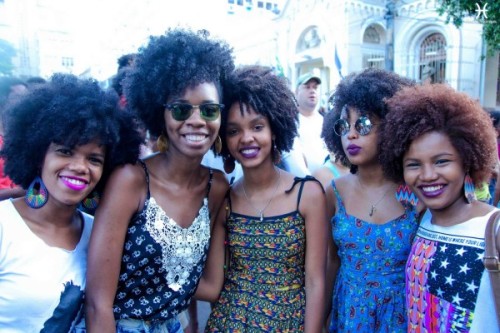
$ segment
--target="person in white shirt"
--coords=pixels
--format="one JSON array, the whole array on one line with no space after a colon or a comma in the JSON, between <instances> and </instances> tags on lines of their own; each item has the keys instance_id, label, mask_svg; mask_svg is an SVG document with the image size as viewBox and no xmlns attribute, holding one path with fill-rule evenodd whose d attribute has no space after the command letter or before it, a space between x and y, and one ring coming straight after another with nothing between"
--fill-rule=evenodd
<instances>
[{"instance_id":1,"label":"person in white shirt","mask_svg":"<svg viewBox=\"0 0 500 333\"><path fill-rule=\"evenodd\" d=\"M321 137L321 133L323 121L323 116L318 112L319 96L319 88L321 84L321 79L309 71L298 78L295 93L299 111L298 120L298 137L295 139L293 148L291 152L283 156L283 165L286 170L296 175L301 177L312 174L323 165L329 153Z\"/></svg>"}]
</instances>

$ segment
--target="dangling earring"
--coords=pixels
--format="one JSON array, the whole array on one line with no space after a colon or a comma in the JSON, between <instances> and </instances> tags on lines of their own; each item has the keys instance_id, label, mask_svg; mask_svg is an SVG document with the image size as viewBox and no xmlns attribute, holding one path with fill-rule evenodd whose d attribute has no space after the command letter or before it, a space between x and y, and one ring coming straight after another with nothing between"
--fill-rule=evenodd
<instances>
[{"instance_id":1,"label":"dangling earring","mask_svg":"<svg viewBox=\"0 0 500 333\"><path fill-rule=\"evenodd\" d=\"M37 176L30 185L27 190L24 198L27 205L32 208L36 209L40 208L45 205L48 200L48 195L49 197L48 191L43 182L41 178Z\"/></svg>"},{"instance_id":2,"label":"dangling earring","mask_svg":"<svg viewBox=\"0 0 500 333\"><path fill-rule=\"evenodd\" d=\"M168 150L169 146L169 144L168 137L164 134L162 133L157 139L157 147L159 151L159 152L164 153Z\"/></svg>"},{"instance_id":3,"label":"dangling earring","mask_svg":"<svg viewBox=\"0 0 500 333\"><path fill-rule=\"evenodd\" d=\"M469 174L470 173L466 173L464 180L464 193L466 201L470 204L472 201L476 200L475 189L474 183L472 179Z\"/></svg>"},{"instance_id":4,"label":"dangling earring","mask_svg":"<svg viewBox=\"0 0 500 333\"><path fill-rule=\"evenodd\" d=\"M84 199L81 203L83 207L92 212L93 212L97 209L100 199L100 194L96 191L94 190L91 194Z\"/></svg>"},{"instance_id":5,"label":"dangling earring","mask_svg":"<svg viewBox=\"0 0 500 333\"><path fill-rule=\"evenodd\" d=\"M216 154L220 154L222 150L222 141L220 136L217 136L217 137L214 144Z\"/></svg>"},{"instance_id":6,"label":"dangling earring","mask_svg":"<svg viewBox=\"0 0 500 333\"><path fill-rule=\"evenodd\" d=\"M233 172L235 168L235 161L233 157L232 156L228 156L230 157L224 158L224 165L223 163L224 171L228 174L229 174Z\"/></svg>"},{"instance_id":7,"label":"dangling earring","mask_svg":"<svg viewBox=\"0 0 500 333\"><path fill-rule=\"evenodd\" d=\"M272 151L273 156L274 164L278 165L281 161L281 154L276 145L275 141L273 139L273 153Z\"/></svg>"}]
</instances>

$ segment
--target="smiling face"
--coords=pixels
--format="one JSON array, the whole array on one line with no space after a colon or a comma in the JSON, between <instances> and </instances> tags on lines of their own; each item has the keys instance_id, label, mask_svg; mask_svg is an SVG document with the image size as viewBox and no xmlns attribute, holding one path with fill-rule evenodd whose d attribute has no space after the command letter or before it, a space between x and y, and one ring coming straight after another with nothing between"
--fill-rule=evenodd
<instances>
[{"instance_id":1,"label":"smiling face","mask_svg":"<svg viewBox=\"0 0 500 333\"><path fill-rule=\"evenodd\" d=\"M461 157L458 152L452 144L448 136L439 132L429 132L419 137L413 141L403 158L403 165L405 182L409 185L425 206L432 210L442 210L459 205L467 205L463 193L464 179L466 173L464 169Z\"/></svg>"},{"instance_id":2,"label":"smiling face","mask_svg":"<svg viewBox=\"0 0 500 333\"><path fill-rule=\"evenodd\" d=\"M202 157L210 148L217 137L221 122L220 115L214 120L207 120L201 117L199 106L192 109L192 114L185 120L175 120L171 110L166 109L164 115L167 135L170 143L169 151L172 150L191 157ZM191 88L187 88L183 95L178 98L173 98L168 101L169 104L181 103L185 103L193 105L198 105L210 103L219 103L219 95L215 86L213 83L203 83Z\"/></svg>"},{"instance_id":3,"label":"smiling face","mask_svg":"<svg viewBox=\"0 0 500 333\"><path fill-rule=\"evenodd\" d=\"M262 162L267 160L272 164L272 157L273 137L270 124L267 117L255 112L251 107L247 106L246 110L242 113L238 101L230 107L228 115L226 133L226 141L229 152L244 168L254 167L262 164Z\"/></svg>"},{"instance_id":4,"label":"smiling face","mask_svg":"<svg viewBox=\"0 0 500 333\"><path fill-rule=\"evenodd\" d=\"M101 178L105 159L105 148L95 142L94 142L71 148L66 146L53 143L49 146L43 163L41 177L49 193L49 202L58 203L71 206L77 205L86 197L91 193Z\"/></svg>"},{"instance_id":5,"label":"smiling face","mask_svg":"<svg viewBox=\"0 0 500 333\"><path fill-rule=\"evenodd\" d=\"M378 125L377 127L378 120L373 116L368 117L368 118L372 125L370 131L364 131L363 126L367 124L366 116L359 121L360 115L356 109L352 108L345 108L343 109L340 119L346 120L349 125L348 132L341 136L341 140L344 151L351 164L359 166L368 163L377 162L378 150L377 135ZM361 136L360 132L366 134Z\"/></svg>"}]
</instances>

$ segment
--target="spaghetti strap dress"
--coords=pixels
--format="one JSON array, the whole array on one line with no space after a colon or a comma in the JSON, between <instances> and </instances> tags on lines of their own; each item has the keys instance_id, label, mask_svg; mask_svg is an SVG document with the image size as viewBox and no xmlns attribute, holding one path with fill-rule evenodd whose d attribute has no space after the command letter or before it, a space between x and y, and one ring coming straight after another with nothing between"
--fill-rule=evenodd
<instances>
[{"instance_id":1,"label":"spaghetti strap dress","mask_svg":"<svg viewBox=\"0 0 500 333\"><path fill-rule=\"evenodd\" d=\"M331 182L338 202L338 211L331 221L333 238L338 250L341 264L336 278L332 303L332 311L329 332L391 332L406 332L407 326L405 298L405 266L418 225L418 214L415 206L408 201L399 199L405 195L395 194L406 211L402 215L381 225L371 223L348 214L334 181Z\"/></svg>"},{"instance_id":2,"label":"spaghetti strap dress","mask_svg":"<svg viewBox=\"0 0 500 333\"><path fill-rule=\"evenodd\" d=\"M277 216L265 217L261 222L260 217L243 215L232 211L229 199L229 213L227 221L228 247L230 259L225 281L221 294L212 311L207 324L206 332L304 332L305 299L305 221L298 209L305 181L316 180L310 177L296 178L294 184L287 192L291 191L295 185L300 184L297 201L297 209L292 212Z\"/></svg>"}]
</instances>

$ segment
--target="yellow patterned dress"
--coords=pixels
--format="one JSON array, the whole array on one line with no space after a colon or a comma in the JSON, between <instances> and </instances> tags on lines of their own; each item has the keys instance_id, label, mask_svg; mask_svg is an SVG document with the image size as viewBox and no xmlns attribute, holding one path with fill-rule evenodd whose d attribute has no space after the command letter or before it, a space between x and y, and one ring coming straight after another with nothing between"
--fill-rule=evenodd
<instances>
[{"instance_id":1,"label":"yellow patterned dress","mask_svg":"<svg viewBox=\"0 0 500 333\"><path fill-rule=\"evenodd\" d=\"M264 218L261 222L260 217L248 216L230 212L227 222L228 240L230 260L225 282L220 296L212 311L207 324L206 332L304 332L305 298L304 278L305 274L305 222L298 210L288 214ZM301 183L296 207L300 200L304 179L297 179L296 183Z\"/></svg>"}]
</instances>

